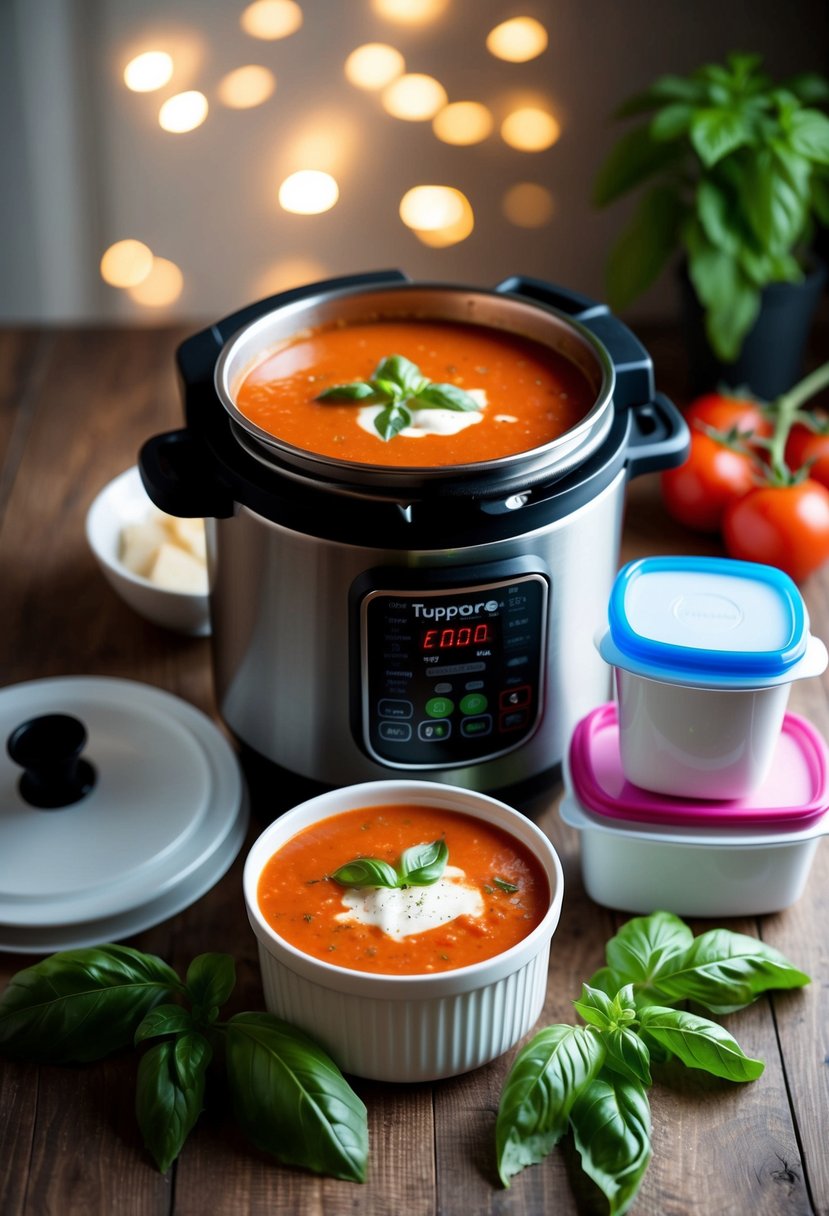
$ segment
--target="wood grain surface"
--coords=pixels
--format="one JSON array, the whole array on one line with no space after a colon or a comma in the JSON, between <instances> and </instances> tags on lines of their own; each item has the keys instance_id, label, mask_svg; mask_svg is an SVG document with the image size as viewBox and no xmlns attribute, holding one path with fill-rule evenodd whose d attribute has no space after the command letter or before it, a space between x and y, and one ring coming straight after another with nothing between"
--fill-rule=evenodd
<instances>
[{"instance_id":1,"label":"wood grain surface","mask_svg":"<svg viewBox=\"0 0 829 1216\"><path fill-rule=\"evenodd\" d=\"M462 1216L604 1213L606 1203L582 1176L574 1150L564 1147L501 1188L494 1168L494 1126L500 1091L514 1052L467 1076L433 1085L353 1084L368 1105L371 1149L368 1183L360 1187L283 1167L245 1142L229 1115L227 1097L218 1087L177 1163L162 1177L143 1148L133 1112L136 1056L129 1053L82 1067L37 1067L0 1060L0 1213L4 1216L103 1214L107 1216L232 1216L340 1216L345 1213ZM132 613L105 584L84 541L84 515L97 490L134 461L144 438L181 424L172 354L185 329L35 329L0 332L0 685L73 673L136 679L168 690L213 715L209 644L160 630ZM805 894L795 906L776 915L727 923L778 948L814 978L806 990L761 999L749 1009L723 1020L747 1052L767 1062L759 1081L738 1086L680 1068L660 1067L651 1094L654 1157L632 1210L635 1216L822 1216L829 1214L829 847L819 846ZM560 789L553 789L528 810L558 848L565 870L564 911L553 943L546 1003L540 1024L575 1020L570 1002L603 959L604 944L627 917L593 904L582 889L577 836L556 814ZM237 959L238 981L230 1011L264 1008L254 947L241 899L241 858L211 892L187 910L128 943L160 955L182 972L194 955L208 950L228 952ZM671 523L660 507L657 478L650 476L631 484L621 560L653 553L721 552L717 541L696 538ZM642 333L654 356L659 387L681 401L684 368L675 334ZM794 686L791 704L829 737L829 676ZM828 567L803 586L815 633L829 640L829 572ZM0 988L35 957L0 953Z\"/></svg>"}]
</instances>

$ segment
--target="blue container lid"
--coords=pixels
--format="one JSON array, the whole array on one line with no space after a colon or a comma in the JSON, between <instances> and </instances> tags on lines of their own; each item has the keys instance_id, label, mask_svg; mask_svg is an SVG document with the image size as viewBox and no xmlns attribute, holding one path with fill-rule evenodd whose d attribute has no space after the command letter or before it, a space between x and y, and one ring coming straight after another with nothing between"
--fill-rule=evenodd
<instances>
[{"instance_id":1,"label":"blue container lid","mask_svg":"<svg viewBox=\"0 0 829 1216\"><path fill-rule=\"evenodd\" d=\"M790 577L775 567L723 558L680 556L646 558L626 564L616 577L609 603L609 630L599 647L604 657L615 665L652 679L719 686L780 681L804 658L809 640L808 617L801 594Z\"/></svg>"}]
</instances>

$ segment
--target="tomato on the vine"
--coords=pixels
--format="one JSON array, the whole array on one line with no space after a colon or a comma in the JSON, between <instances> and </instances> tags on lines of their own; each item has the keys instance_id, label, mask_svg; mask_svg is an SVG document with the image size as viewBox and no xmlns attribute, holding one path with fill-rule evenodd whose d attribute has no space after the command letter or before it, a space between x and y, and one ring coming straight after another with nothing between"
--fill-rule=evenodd
<instances>
[{"instance_id":1,"label":"tomato on the vine","mask_svg":"<svg viewBox=\"0 0 829 1216\"><path fill-rule=\"evenodd\" d=\"M703 395L692 401L685 411L685 417L694 434L701 427L709 427L723 433L736 431L744 435L750 433L754 436L769 437L773 430L772 420L764 413L762 404L752 399L731 396L718 392L712 392Z\"/></svg>"},{"instance_id":2,"label":"tomato on the vine","mask_svg":"<svg viewBox=\"0 0 829 1216\"><path fill-rule=\"evenodd\" d=\"M670 515L685 526L701 532L715 532L719 529L724 511L729 504L752 489L756 483L753 463L750 456L716 440L701 431L692 431L689 455L684 465L661 473L661 490L664 503Z\"/></svg>"},{"instance_id":3,"label":"tomato on the vine","mask_svg":"<svg viewBox=\"0 0 829 1216\"><path fill-rule=\"evenodd\" d=\"M800 583L829 559L829 490L814 479L808 478L793 484L783 485L769 484L758 486L730 504L723 515L723 536L728 553L734 558L755 561L777 566Z\"/></svg>"},{"instance_id":4,"label":"tomato on the vine","mask_svg":"<svg viewBox=\"0 0 829 1216\"><path fill-rule=\"evenodd\" d=\"M794 473L808 462L813 462L810 467L808 476L829 488L829 430L814 431L801 423L796 423L790 431L785 448L785 462Z\"/></svg>"}]
</instances>

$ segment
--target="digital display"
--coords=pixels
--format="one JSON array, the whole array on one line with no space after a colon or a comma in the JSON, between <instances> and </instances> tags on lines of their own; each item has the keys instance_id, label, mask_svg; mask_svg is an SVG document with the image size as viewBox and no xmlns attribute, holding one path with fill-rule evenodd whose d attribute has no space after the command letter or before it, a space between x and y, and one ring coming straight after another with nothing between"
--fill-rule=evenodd
<instances>
[{"instance_id":1,"label":"digital display","mask_svg":"<svg viewBox=\"0 0 829 1216\"><path fill-rule=\"evenodd\" d=\"M492 622L480 622L476 624L427 629L421 635L421 649L425 652L452 651L472 646L489 645L494 641L494 630Z\"/></svg>"}]
</instances>

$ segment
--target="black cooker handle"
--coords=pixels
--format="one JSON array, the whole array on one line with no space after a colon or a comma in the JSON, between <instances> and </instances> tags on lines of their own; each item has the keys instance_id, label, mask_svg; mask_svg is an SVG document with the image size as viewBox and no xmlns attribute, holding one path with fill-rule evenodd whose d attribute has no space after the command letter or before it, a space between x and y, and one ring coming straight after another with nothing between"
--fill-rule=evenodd
<instances>
[{"instance_id":1,"label":"black cooker handle","mask_svg":"<svg viewBox=\"0 0 829 1216\"><path fill-rule=\"evenodd\" d=\"M615 368L616 380L614 399L616 408L624 408L653 401L655 392L652 362L646 349L630 329L614 316L607 305L551 283L523 276L513 276L496 285L495 292L520 296L552 307L589 329L605 348Z\"/></svg>"},{"instance_id":2,"label":"black cooker handle","mask_svg":"<svg viewBox=\"0 0 829 1216\"><path fill-rule=\"evenodd\" d=\"M234 499L230 488L224 485L216 470L209 449L192 430L186 428L154 436L145 442L139 453L138 465L142 482L152 502L161 510L176 517L229 518L234 514Z\"/></svg>"},{"instance_id":3,"label":"black cooker handle","mask_svg":"<svg viewBox=\"0 0 829 1216\"><path fill-rule=\"evenodd\" d=\"M643 474L679 466L684 462L689 451L690 434L687 422L677 407L661 393L655 393L652 401L631 407L629 413L631 425L627 446L626 465L628 480Z\"/></svg>"}]
</instances>

